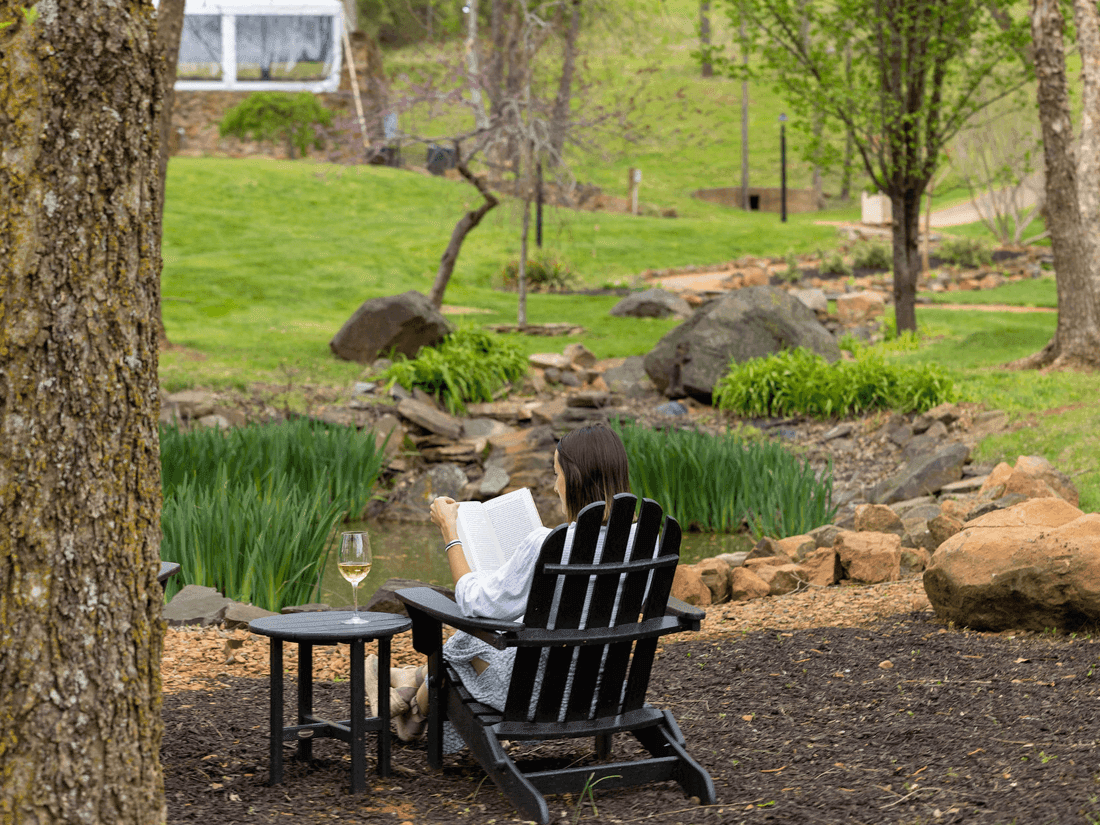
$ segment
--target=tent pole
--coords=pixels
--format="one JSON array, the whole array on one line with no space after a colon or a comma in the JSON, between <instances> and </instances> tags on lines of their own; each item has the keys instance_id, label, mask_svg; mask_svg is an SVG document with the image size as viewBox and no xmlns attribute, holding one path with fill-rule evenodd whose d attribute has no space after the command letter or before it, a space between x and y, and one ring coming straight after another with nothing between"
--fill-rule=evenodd
<instances>
[{"instance_id":1,"label":"tent pole","mask_svg":"<svg viewBox=\"0 0 1100 825\"><path fill-rule=\"evenodd\" d=\"M358 120L360 127L363 146L365 150L369 149L369 143L363 108L361 100L347 24L345 19L342 27L343 41L355 104Z\"/></svg>"}]
</instances>

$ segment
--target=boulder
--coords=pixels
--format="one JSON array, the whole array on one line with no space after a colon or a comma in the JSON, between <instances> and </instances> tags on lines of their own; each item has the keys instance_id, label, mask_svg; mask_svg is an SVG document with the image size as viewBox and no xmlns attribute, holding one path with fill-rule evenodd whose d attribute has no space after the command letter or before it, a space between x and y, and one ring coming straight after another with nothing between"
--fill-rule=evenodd
<instances>
[{"instance_id":1,"label":"boulder","mask_svg":"<svg viewBox=\"0 0 1100 825\"><path fill-rule=\"evenodd\" d=\"M803 578L810 584L822 587L831 586L840 581L845 576L838 554L834 549L824 547L813 551L804 558L799 565Z\"/></svg>"},{"instance_id":2,"label":"boulder","mask_svg":"<svg viewBox=\"0 0 1100 825\"><path fill-rule=\"evenodd\" d=\"M422 581L399 578L389 578L374 593L362 610L403 615L408 615L405 606L395 594L399 590L416 587L429 587L453 600L454 592L448 588L429 584Z\"/></svg>"},{"instance_id":3,"label":"boulder","mask_svg":"<svg viewBox=\"0 0 1100 825\"><path fill-rule=\"evenodd\" d=\"M230 604L231 600L219 593L215 588L197 585L185 585L163 609L163 617L170 626L192 625L196 624L206 626L221 623Z\"/></svg>"},{"instance_id":4,"label":"boulder","mask_svg":"<svg viewBox=\"0 0 1100 825\"><path fill-rule=\"evenodd\" d=\"M962 530L964 525L963 521L954 516L943 513L927 521L927 529L936 548L948 539Z\"/></svg>"},{"instance_id":5,"label":"boulder","mask_svg":"<svg viewBox=\"0 0 1100 825\"><path fill-rule=\"evenodd\" d=\"M1100 621L1100 514L1084 515L1060 498L1032 499L1009 509L992 512L967 524L964 530L941 545L924 575L924 588L938 617L966 627L991 630L1024 629L1040 631L1051 628L1073 629Z\"/></svg>"},{"instance_id":6,"label":"boulder","mask_svg":"<svg viewBox=\"0 0 1100 825\"><path fill-rule=\"evenodd\" d=\"M685 318L691 315L691 307L684 299L675 294L659 288L655 288L627 295L610 310L610 315L624 317L649 317L664 318L672 315Z\"/></svg>"},{"instance_id":7,"label":"boulder","mask_svg":"<svg viewBox=\"0 0 1100 825\"><path fill-rule=\"evenodd\" d=\"M816 313L828 314L828 300L824 291L819 288L810 288L808 289L792 289L790 292L791 295L801 301L810 309Z\"/></svg>"},{"instance_id":8,"label":"boulder","mask_svg":"<svg viewBox=\"0 0 1100 825\"><path fill-rule=\"evenodd\" d=\"M606 369L602 377L611 392L620 393L632 397L638 397L653 391L654 385L646 373L644 363L644 356L632 356L625 359L622 364Z\"/></svg>"},{"instance_id":9,"label":"boulder","mask_svg":"<svg viewBox=\"0 0 1100 825\"><path fill-rule=\"evenodd\" d=\"M717 604L726 601L729 596L729 586L730 566L725 562L716 558L711 558L699 562L694 565L711 594L711 604Z\"/></svg>"},{"instance_id":10,"label":"boulder","mask_svg":"<svg viewBox=\"0 0 1100 825\"><path fill-rule=\"evenodd\" d=\"M838 296L836 302L837 318L842 325L849 325L863 323L882 316L885 310L885 297L880 293L866 290L860 292L850 293Z\"/></svg>"},{"instance_id":11,"label":"boulder","mask_svg":"<svg viewBox=\"0 0 1100 825\"><path fill-rule=\"evenodd\" d=\"M677 566L671 590L671 596L689 604L701 607L705 607L711 605L711 592L704 581L700 572L692 566L681 564Z\"/></svg>"},{"instance_id":12,"label":"boulder","mask_svg":"<svg viewBox=\"0 0 1100 825\"><path fill-rule=\"evenodd\" d=\"M901 553L900 572L903 577L908 577L917 573L924 571L930 563L932 554L927 550L921 547L913 548L903 547Z\"/></svg>"},{"instance_id":13,"label":"boulder","mask_svg":"<svg viewBox=\"0 0 1100 825\"><path fill-rule=\"evenodd\" d=\"M413 359L423 346L435 346L451 331L452 327L426 296L413 290L400 295L377 298L364 302L341 328L330 342L330 349L339 358L363 364L370 364L382 353L388 353L392 350Z\"/></svg>"},{"instance_id":14,"label":"boulder","mask_svg":"<svg viewBox=\"0 0 1100 825\"><path fill-rule=\"evenodd\" d=\"M775 596L783 595L794 592L804 587L806 581L800 565L792 564L784 564L776 566L762 564L753 568L751 572L755 573L760 579L768 585L768 595Z\"/></svg>"},{"instance_id":15,"label":"boulder","mask_svg":"<svg viewBox=\"0 0 1100 825\"><path fill-rule=\"evenodd\" d=\"M904 539L906 532L904 524L900 516L888 506L880 504L869 504L856 507L855 514L855 530L861 532L893 533Z\"/></svg>"},{"instance_id":16,"label":"boulder","mask_svg":"<svg viewBox=\"0 0 1100 825\"><path fill-rule=\"evenodd\" d=\"M427 430L455 441L463 435L463 422L451 415L430 405L413 398L409 398L399 402L396 409L401 416Z\"/></svg>"},{"instance_id":17,"label":"boulder","mask_svg":"<svg viewBox=\"0 0 1100 825\"><path fill-rule=\"evenodd\" d=\"M703 403L710 404L715 383L728 372L731 361L742 362L790 348L805 347L819 353L829 361L839 360L840 352L835 340L805 304L781 290L770 287L749 287L704 304L685 322L664 336L645 358L646 372L660 391L665 392L671 383Z\"/></svg>"},{"instance_id":18,"label":"boulder","mask_svg":"<svg viewBox=\"0 0 1100 825\"><path fill-rule=\"evenodd\" d=\"M793 557L784 552L780 545L780 541L770 537L761 537L757 542L746 558L746 563L753 560L764 559L769 559L779 557L783 558L783 563L789 563L795 560Z\"/></svg>"},{"instance_id":19,"label":"boulder","mask_svg":"<svg viewBox=\"0 0 1100 825\"><path fill-rule=\"evenodd\" d=\"M731 569L730 580L730 601L746 601L763 597L769 594L769 585L755 573L743 567Z\"/></svg>"},{"instance_id":20,"label":"boulder","mask_svg":"<svg viewBox=\"0 0 1100 825\"><path fill-rule=\"evenodd\" d=\"M785 556L796 562L800 561L818 548L813 537L809 535L798 535L780 539L775 543L780 554Z\"/></svg>"},{"instance_id":21,"label":"boulder","mask_svg":"<svg viewBox=\"0 0 1100 825\"><path fill-rule=\"evenodd\" d=\"M834 545L847 578L854 581L866 583L880 583L900 580L901 549L901 540L897 535L890 533L859 532L842 530L837 534Z\"/></svg>"},{"instance_id":22,"label":"boulder","mask_svg":"<svg viewBox=\"0 0 1100 825\"><path fill-rule=\"evenodd\" d=\"M1060 497L1076 507L1079 502L1079 494L1069 477L1059 471L1047 460L1038 456L1019 456L1014 467L1004 463L997 465L982 484L979 494L983 499L994 500L1010 494L1022 495L1027 498L1044 498L1054 496Z\"/></svg>"},{"instance_id":23,"label":"boulder","mask_svg":"<svg viewBox=\"0 0 1100 825\"><path fill-rule=\"evenodd\" d=\"M961 479L963 467L969 458L970 448L960 443L946 444L933 453L916 458L902 466L897 472L872 487L867 498L873 503L888 504L924 495L934 494L946 484Z\"/></svg>"}]
</instances>

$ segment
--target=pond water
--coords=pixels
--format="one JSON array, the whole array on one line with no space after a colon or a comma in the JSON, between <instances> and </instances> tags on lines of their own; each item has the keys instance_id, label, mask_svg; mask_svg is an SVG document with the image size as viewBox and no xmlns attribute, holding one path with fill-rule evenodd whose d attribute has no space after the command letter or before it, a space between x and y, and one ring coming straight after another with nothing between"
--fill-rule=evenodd
<instances>
[{"instance_id":1,"label":"pond water","mask_svg":"<svg viewBox=\"0 0 1100 825\"><path fill-rule=\"evenodd\" d=\"M430 524L409 524L393 522L362 522L343 525L340 530L366 530L370 535L374 561L370 575L359 587L359 604L364 605L383 582L390 578L406 578L447 586L453 586L448 565L444 556L438 528ZM753 543L750 537L739 535L699 533L685 533L681 543L681 562L692 563L724 553L751 549ZM326 564L317 600L335 607L350 606L352 599L351 587L339 574L337 568L338 536Z\"/></svg>"}]
</instances>

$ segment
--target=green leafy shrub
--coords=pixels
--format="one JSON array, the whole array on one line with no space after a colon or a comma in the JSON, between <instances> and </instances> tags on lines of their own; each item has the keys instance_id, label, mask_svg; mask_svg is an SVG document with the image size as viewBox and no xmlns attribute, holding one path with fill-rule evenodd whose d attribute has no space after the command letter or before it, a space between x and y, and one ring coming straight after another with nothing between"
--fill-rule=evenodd
<instances>
[{"instance_id":1,"label":"green leafy shrub","mask_svg":"<svg viewBox=\"0 0 1100 825\"><path fill-rule=\"evenodd\" d=\"M396 383L411 391L417 387L434 396L453 413L465 412L465 403L491 401L499 390L526 375L528 361L517 346L497 336L480 330L461 329L448 336L436 348L424 347L412 361L399 354L393 364L382 373L381 377L391 387Z\"/></svg>"},{"instance_id":2,"label":"green leafy shrub","mask_svg":"<svg viewBox=\"0 0 1100 825\"><path fill-rule=\"evenodd\" d=\"M562 291L573 287L579 280L569 263L551 254L540 254L528 260L525 272L526 283L529 289L543 291ZM516 288L518 284L519 270L519 259L506 264L499 273L505 288Z\"/></svg>"},{"instance_id":3,"label":"green leafy shrub","mask_svg":"<svg viewBox=\"0 0 1100 825\"><path fill-rule=\"evenodd\" d=\"M733 365L729 373L719 381L714 390L715 405L724 410L748 417L766 417L799 414L822 418L854 415L880 409L890 409L902 412L924 411L941 403L955 399L956 393L952 379L939 366L908 367L887 363L881 354L871 349L857 349L855 361L840 361L830 364L814 352L800 348Z\"/></svg>"},{"instance_id":4,"label":"green leafy shrub","mask_svg":"<svg viewBox=\"0 0 1100 825\"><path fill-rule=\"evenodd\" d=\"M850 265L845 262L841 254L836 251L828 253L822 253L819 266L819 270L822 274L843 277L849 277L853 275L853 271Z\"/></svg>"},{"instance_id":5,"label":"green leafy shrub","mask_svg":"<svg viewBox=\"0 0 1100 825\"><path fill-rule=\"evenodd\" d=\"M790 283L796 283L801 280L802 274L797 258L793 252L789 252L785 257L786 268L782 276Z\"/></svg>"},{"instance_id":6,"label":"green leafy shrub","mask_svg":"<svg viewBox=\"0 0 1100 825\"><path fill-rule=\"evenodd\" d=\"M982 265L989 265L992 261L992 254L988 245L978 239L966 238L958 238L956 239L946 239L940 243L936 253L941 259L950 264L966 268L976 268Z\"/></svg>"},{"instance_id":7,"label":"green leafy shrub","mask_svg":"<svg viewBox=\"0 0 1100 825\"><path fill-rule=\"evenodd\" d=\"M819 476L809 463L773 441L745 438L735 431L716 436L689 430L652 430L631 424L615 423L628 454L632 491L657 501L686 528L733 533L747 527L757 536L783 537L800 534L832 521L836 510L832 503L831 469Z\"/></svg>"},{"instance_id":8,"label":"green leafy shrub","mask_svg":"<svg viewBox=\"0 0 1100 825\"><path fill-rule=\"evenodd\" d=\"M373 434L302 419L280 424L251 425L226 431L201 429L185 432L176 427L161 427L161 472L163 493L161 558L181 564L181 573L169 582L165 593L169 598L186 583L214 587L227 597L273 610L310 601L328 555L330 534L343 517L360 518L383 465L384 455Z\"/></svg>"},{"instance_id":9,"label":"green leafy shrub","mask_svg":"<svg viewBox=\"0 0 1100 825\"><path fill-rule=\"evenodd\" d=\"M856 245L851 251L852 259L852 265L856 268L864 269L889 270L893 267L892 251L890 246L873 241Z\"/></svg>"},{"instance_id":10,"label":"green leafy shrub","mask_svg":"<svg viewBox=\"0 0 1100 825\"><path fill-rule=\"evenodd\" d=\"M219 133L223 136L232 135L243 139L266 140L283 139L286 143L289 156L295 158L295 147L303 156L307 155L310 144L318 149L322 144L316 130L316 126L331 126L333 114L311 93L258 92L252 94L241 103L226 112L219 126Z\"/></svg>"}]
</instances>

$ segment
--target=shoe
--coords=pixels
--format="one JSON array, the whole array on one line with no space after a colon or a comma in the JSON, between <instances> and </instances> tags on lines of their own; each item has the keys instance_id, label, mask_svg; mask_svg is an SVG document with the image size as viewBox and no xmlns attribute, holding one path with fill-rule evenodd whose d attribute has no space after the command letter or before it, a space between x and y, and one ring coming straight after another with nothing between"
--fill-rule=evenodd
<instances>
[{"instance_id":1,"label":"shoe","mask_svg":"<svg viewBox=\"0 0 1100 825\"><path fill-rule=\"evenodd\" d=\"M420 713L419 706L415 700L415 693L409 696L411 706L405 713L394 717L395 729L399 740L403 742L411 742L422 737L427 720L425 716Z\"/></svg>"},{"instance_id":2,"label":"shoe","mask_svg":"<svg viewBox=\"0 0 1100 825\"><path fill-rule=\"evenodd\" d=\"M376 654L368 654L365 660L365 690L372 716L378 716L378 658ZM398 692L395 688L391 687L389 692L390 702L390 714L391 718L407 712L409 708L409 704Z\"/></svg>"}]
</instances>

